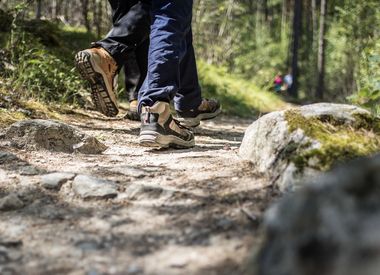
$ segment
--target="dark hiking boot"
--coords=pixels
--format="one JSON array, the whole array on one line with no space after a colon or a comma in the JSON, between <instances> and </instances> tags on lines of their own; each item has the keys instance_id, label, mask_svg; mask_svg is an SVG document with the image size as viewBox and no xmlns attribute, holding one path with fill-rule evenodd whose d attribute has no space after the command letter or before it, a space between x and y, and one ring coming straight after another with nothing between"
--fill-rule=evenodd
<instances>
[{"instance_id":1,"label":"dark hiking boot","mask_svg":"<svg viewBox=\"0 0 380 275\"><path fill-rule=\"evenodd\" d=\"M198 108L186 111L177 111L177 115L176 119L183 125L187 127L195 127L199 125L201 120L205 120L212 119L219 115L221 112L221 108L220 104L217 100L211 99L202 99L202 101Z\"/></svg>"},{"instance_id":2,"label":"dark hiking boot","mask_svg":"<svg viewBox=\"0 0 380 275\"><path fill-rule=\"evenodd\" d=\"M140 116L138 112L138 101L136 100L134 100L130 102L129 110L127 112L125 116L125 118L133 121L140 121Z\"/></svg>"},{"instance_id":3,"label":"dark hiking boot","mask_svg":"<svg viewBox=\"0 0 380 275\"><path fill-rule=\"evenodd\" d=\"M179 149L186 148L190 148L195 145L194 136L190 130L180 124L175 120L173 118L170 111L170 107L169 103L163 102L157 102L151 107L142 107L141 118L141 127L139 139L139 143L144 146L166 148L170 147Z\"/></svg>"},{"instance_id":4,"label":"dark hiking boot","mask_svg":"<svg viewBox=\"0 0 380 275\"><path fill-rule=\"evenodd\" d=\"M93 103L98 111L109 117L113 117L117 115L119 110L118 109L115 91L117 71L118 68L116 62L108 52L102 48L91 48L78 52L75 57L75 64L81 75L90 84Z\"/></svg>"}]
</instances>

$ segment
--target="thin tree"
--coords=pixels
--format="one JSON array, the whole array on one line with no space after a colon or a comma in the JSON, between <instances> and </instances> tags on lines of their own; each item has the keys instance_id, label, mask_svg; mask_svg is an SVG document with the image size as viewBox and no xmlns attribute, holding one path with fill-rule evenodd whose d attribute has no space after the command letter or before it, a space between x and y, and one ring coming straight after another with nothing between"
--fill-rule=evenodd
<instances>
[{"instance_id":1,"label":"thin tree","mask_svg":"<svg viewBox=\"0 0 380 275\"><path fill-rule=\"evenodd\" d=\"M37 0L36 13L36 19L41 19L42 13L42 0Z\"/></svg>"},{"instance_id":2,"label":"thin tree","mask_svg":"<svg viewBox=\"0 0 380 275\"><path fill-rule=\"evenodd\" d=\"M294 5L293 28L293 32L292 55L292 60L291 64L293 77L293 84L290 90L290 95L295 98L298 98L298 78L299 70L298 63L299 43L302 33L302 26L301 22L302 16L302 0L294 0Z\"/></svg>"},{"instance_id":3,"label":"thin tree","mask_svg":"<svg viewBox=\"0 0 380 275\"><path fill-rule=\"evenodd\" d=\"M91 32L91 29L89 17L89 0L80 0L81 4L82 12L82 17L84 21L84 25L85 25L87 31L90 32Z\"/></svg>"},{"instance_id":4,"label":"thin tree","mask_svg":"<svg viewBox=\"0 0 380 275\"><path fill-rule=\"evenodd\" d=\"M324 83L325 77L325 60L326 38L326 20L327 4L327 0L321 0L321 4L320 25L319 37L318 56L318 79L316 93L316 98L320 100L322 100L324 96L324 91L325 87Z\"/></svg>"}]
</instances>

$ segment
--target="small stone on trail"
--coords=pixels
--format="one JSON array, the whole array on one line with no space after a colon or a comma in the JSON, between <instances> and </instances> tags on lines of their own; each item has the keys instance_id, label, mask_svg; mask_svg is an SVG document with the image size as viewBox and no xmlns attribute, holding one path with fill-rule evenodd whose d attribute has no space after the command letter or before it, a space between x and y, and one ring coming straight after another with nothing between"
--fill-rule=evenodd
<instances>
[{"instance_id":1,"label":"small stone on trail","mask_svg":"<svg viewBox=\"0 0 380 275\"><path fill-rule=\"evenodd\" d=\"M112 198L116 197L118 193L116 185L111 181L104 180L84 175L79 175L75 177L72 187L75 193L84 199L103 199Z\"/></svg>"},{"instance_id":2,"label":"small stone on trail","mask_svg":"<svg viewBox=\"0 0 380 275\"><path fill-rule=\"evenodd\" d=\"M41 186L47 189L60 189L62 185L68 181L73 179L75 176L75 174L71 173L59 172L55 172L57 173L53 173L45 175L41 177Z\"/></svg>"},{"instance_id":3,"label":"small stone on trail","mask_svg":"<svg viewBox=\"0 0 380 275\"><path fill-rule=\"evenodd\" d=\"M0 151L0 165L3 164L9 164L9 163L14 161L19 160L18 157L10 153L6 152Z\"/></svg>"},{"instance_id":4,"label":"small stone on trail","mask_svg":"<svg viewBox=\"0 0 380 275\"><path fill-rule=\"evenodd\" d=\"M24 207L24 204L16 194L12 193L8 195L7 196L0 199L0 211L10 211L19 209Z\"/></svg>"},{"instance_id":5,"label":"small stone on trail","mask_svg":"<svg viewBox=\"0 0 380 275\"><path fill-rule=\"evenodd\" d=\"M128 166L117 166L112 168L111 167L110 171L123 175L136 178L141 178L147 175L148 173L142 169L132 167Z\"/></svg>"},{"instance_id":6,"label":"small stone on trail","mask_svg":"<svg viewBox=\"0 0 380 275\"><path fill-rule=\"evenodd\" d=\"M42 172L39 169L33 166L27 165L29 166L24 166L20 168L20 174L23 175L28 176L32 176L40 174Z\"/></svg>"}]
</instances>

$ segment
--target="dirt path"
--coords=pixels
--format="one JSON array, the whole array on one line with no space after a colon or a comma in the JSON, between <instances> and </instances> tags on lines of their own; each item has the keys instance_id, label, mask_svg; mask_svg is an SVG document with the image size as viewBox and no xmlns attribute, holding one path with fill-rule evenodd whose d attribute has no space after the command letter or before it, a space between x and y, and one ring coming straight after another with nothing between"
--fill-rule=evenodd
<instances>
[{"instance_id":1,"label":"dirt path","mask_svg":"<svg viewBox=\"0 0 380 275\"><path fill-rule=\"evenodd\" d=\"M75 115L66 117L65 122L78 127L104 142L110 148L102 155L63 154L39 151L33 152L11 149L3 144L0 151L10 152L31 165L25 172L0 165L0 197L16 192L25 205L22 209L0 213L0 274L7 274L177 274L241 274L243 263L257 240L257 223L248 217L247 213L259 218L274 196L266 181L254 175L250 164L241 161L236 154L245 130L250 122L241 119L221 118L203 124L196 131L196 146L193 150L159 151L141 147L137 144L138 124L119 120L104 120ZM33 168L46 172L61 171L90 175L117 183L119 194L115 199L84 201L73 194L70 181L64 184L60 191L48 191L40 186L41 176Z\"/></svg>"}]
</instances>

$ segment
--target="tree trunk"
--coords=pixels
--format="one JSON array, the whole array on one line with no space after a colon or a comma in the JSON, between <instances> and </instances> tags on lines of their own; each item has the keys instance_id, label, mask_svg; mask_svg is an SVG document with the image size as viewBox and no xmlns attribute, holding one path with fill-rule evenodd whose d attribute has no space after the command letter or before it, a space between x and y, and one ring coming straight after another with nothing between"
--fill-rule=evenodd
<instances>
[{"instance_id":1,"label":"tree trunk","mask_svg":"<svg viewBox=\"0 0 380 275\"><path fill-rule=\"evenodd\" d=\"M100 38L102 33L102 23L103 9L102 5L103 1L97 1L97 8L96 6L97 12L97 20L96 25L97 33L97 37Z\"/></svg>"},{"instance_id":2,"label":"tree trunk","mask_svg":"<svg viewBox=\"0 0 380 275\"><path fill-rule=\"evenodd\" d=\"M41 19L42 13L42 0L37 0L36 15L36 19Z\"/></svg>"},{"instance_id":3,"label":"tree trunk","mask_svg":"<svg viewBox=\"0 0 380 275\"><path fill-rule=\"evenodd\" d=\"M318 80L316 94L316 98L320 100L322 100L324 95L324 91L325 67L325 57L326 41L325 37L326 31L326 18L327 4L327 0L321 0L321 5L320 26L319 36L318 57Z\"/></svg>"},{"instance_id":4,"label":"tree trunk","mask_svg":"<svg viewBox=\"0 0 380 275\"><path fill-rule=\"evenodd\" d=\"M290 90L290 95L295 98L298 98L298 76L299 72L298 63L299 43L301 36L302 26L301 22L302 14L302 0L295 0L294 3L294 7L293 28L293 32L292 55L292 60L291 65L292 63L293 84Z\"/></svg>"},{"instance_id":5,"label":"tree trunk","mask_svg":"<svg viewBox=\"0 0 380 275\"><path fill-rule=\"evenodd\" d=\"M89 1L87 0L81 0L82 11L82 15L86 29L89 32L91 32L91 28L90 23L88 16L89 9L88 11L89 5Z\"/></svg>"},{"instance_id":6,"label":"tree trunk","mask_svg":"<svg viewBox=\"0 0 380 275\"><path fill-rule=\"evenodd\" d=\"M284 41L286 37L287 17L287 6L286 4L287 0L283 0L282 3L281 27L281 41Z\"/></svg>"},{"instance_id":7,"label":"tree trunk","mask_svg":"<svg viewBox=\"0 0 380 275\"><path fill-rule=\"evenodd\" d=\"M57 17L57 2L56 0L52 0L51 3L51 18L56 19Z\"/></svg>"}]
</instances>

